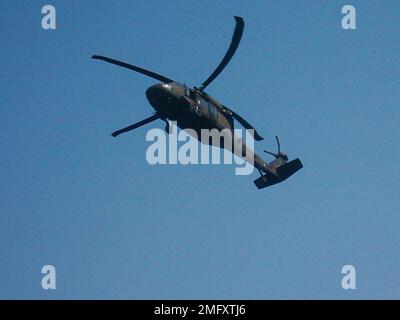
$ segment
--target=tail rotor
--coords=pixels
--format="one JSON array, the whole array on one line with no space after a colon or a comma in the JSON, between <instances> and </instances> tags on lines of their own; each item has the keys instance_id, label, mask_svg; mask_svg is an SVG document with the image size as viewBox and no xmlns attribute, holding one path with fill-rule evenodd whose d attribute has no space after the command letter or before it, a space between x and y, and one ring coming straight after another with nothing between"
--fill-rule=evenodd
<instances>
[{"instance_id":1,"label":"tail rotor","mask_svg":"<svg viewBox=\"0 0 400 320\"><path fill-rule=\"evenodd\" d=\"M281 148L279 138L278 136L275 136L277 143L278 148L278 152L276 153L270 152L272 151L264 150L264 152L273 156L277 159L281 159L285 161L288 161L288 156L284 153L281 152Z\"/></svg>"}]
</instances>

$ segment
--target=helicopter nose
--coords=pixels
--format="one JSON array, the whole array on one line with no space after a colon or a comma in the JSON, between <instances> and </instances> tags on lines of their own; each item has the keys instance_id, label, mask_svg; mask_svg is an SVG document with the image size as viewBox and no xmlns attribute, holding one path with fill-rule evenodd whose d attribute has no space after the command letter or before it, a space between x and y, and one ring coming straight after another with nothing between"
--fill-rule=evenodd
<instances>
[{"instance_id":1,"label":"helicopter nose","mask_svg":"<svg viewBox=\"0 0 400 320\"><path fill-rule=\"evenodd\" d=\"M150 87L146 90L146 95L148 100L155 110L162 112L169 109L173 108L174 101L178 100L179 96L174 88L175 88L175 83L160 83L162 84L157 84Z\"/></svg>"},{"instance_id":2,"label":"helicopter nose","mask_svg":"<svg viewBox=\"0 0 400 320\"><path fill-rule=\"evenodd\" d=\"M147 99L151 102L153 102L163 97L163 91L162 84L157 84L150 87L146 90L146 95Z\"/></svg>"}]
</instances>

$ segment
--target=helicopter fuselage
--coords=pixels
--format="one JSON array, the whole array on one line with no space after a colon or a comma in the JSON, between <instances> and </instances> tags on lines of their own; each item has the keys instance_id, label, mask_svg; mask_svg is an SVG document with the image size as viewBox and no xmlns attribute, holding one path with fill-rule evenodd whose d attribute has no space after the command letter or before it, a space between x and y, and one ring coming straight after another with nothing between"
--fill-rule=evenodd
<instances>
[{"instance_id":1,"label":"helicopter fuselage","mask_svg":"<svg viewBox=\"0 0 400 320\"><path fill-rule=\"evenodd\" d=\"M176 121L177 126L183 130L192 129L197 133L196 138L200 140L202 128L210 130L215 129L219 131L227 129L232 133L232 141L241 138L234 136L234 124L229 110L209 95L194 88L190 88L177 82L172 82L153 85L146 90L146 96L149 102L161 119L165 121L169 120ZM275 173L275 168L269 165L243 142L241 142L241 148L237 148L239 152L233 152L238 156L244 159L254 159L254 167L263 172ZM222 148L227 148L223 140L218 142L218 146ZM229 151L235 151L232 145L230 145ZM215 140L209 140L208 143L212 145Z\"/></svg>"},{"instance_id":2,"label":"helicopter fuselage","mask_svg":"<svg viewBox=\"0 0 400 320\"><path fill-rule=\"evenodd\" d=\"M254 153L252 149L248 148L241 138L235 135L233 120L235 120L248 130L256 141L263 140L254 127L236 112L220 103L207 94L204 89L216 79L230 61L238 48L244 29L244 21L242 17L234 16L236 24L229 48L216 68L202 84L199 88L189 88L161 74L115 59L100 55L93 55L92 59L101 60L139 73L162 82L147 89L146 95L155 112L152 116L116 131L110 134L114 137L133 130L156 120L160 119L166 122L166 131L170 132L169 120L176 122L177 126L196 138L202 143L215 145L233 152L237 156L245 160L259 170L261 177L254 181L255 185L260 189L279 183L285 180L303 167L302 163L298 158L289 162L287 156L280 151L280 144L277 136L278 153L263 150L276 158L273 162L268 163ZM204 140L203 129L209 130L208 140ZM215 130L219 131L218 141L215 141ZM226 142L226 131L228 131L230 140Z\"/></svg>"}]
</instances>

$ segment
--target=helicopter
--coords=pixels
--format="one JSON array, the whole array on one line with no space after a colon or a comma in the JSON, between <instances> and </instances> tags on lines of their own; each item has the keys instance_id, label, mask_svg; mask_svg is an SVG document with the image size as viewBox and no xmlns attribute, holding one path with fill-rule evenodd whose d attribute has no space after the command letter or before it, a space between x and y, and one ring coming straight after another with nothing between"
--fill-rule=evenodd
<instances>
[{"instance_id":1,"label":"helicopter","mask_svg":"<svg viewBox=\"0 0 400 320\"><path fill-rule=\"evenodd\" d=\"M245 25L242 17L234 16L236 24L229 48L217 67L205 81L198 87L191 88L172 79L146 69L114 59L99 55L93 55L92 59L100 60L137 72L161 82L150 87L146 91L146 97L155 111L152 116L112 133L113 137L133 130L156 120L163 120L166 124L166 132L170 132L169 121L174 121L181 130L193 129L197 134L203 129L228 130L233 133L235 120L251 133L255 141L264 140L250 123L230 108L222 104L205 92L206 87L216 79L233 57L240 43ZM291 162L285 153L281 152L279 139L276 135L278 149L276 153L264 150L267 154L272 155L275 159L268 163L255 153L251 154L253 160L251 164L258 170L261 176L254 181L257 188L262 189L284 181L303 167L302 162L297 158ZM242 141L242 149L235 154L243 158L244 151L252 152ZM222 144L221 148L228 147Z\"/></svg>"}]
</instances>

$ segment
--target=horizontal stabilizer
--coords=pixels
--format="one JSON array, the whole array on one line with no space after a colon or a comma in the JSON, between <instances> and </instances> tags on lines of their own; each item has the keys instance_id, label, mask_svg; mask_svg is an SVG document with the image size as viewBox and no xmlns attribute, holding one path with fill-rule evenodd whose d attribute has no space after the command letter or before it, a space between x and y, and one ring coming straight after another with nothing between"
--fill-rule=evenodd
<instances>
[{"instance_id":1,"label":"horizontal stabilizer","mask_svg":"<svg viewBox=\"0 0 400 320\"><path fill-rule=\"evenodd\" d=\"M272 173L267 173L254 181L255 185L259 189L265 188L281 182L285 180L302 168L303 166L299 158L296 159L291 161L277 168L277 175L273 175Z\"/></svg>"},{"instance_id":2,"label":"horizontal stabilizer","mask_svg":"<svg viewBox=\"0 0 400 320\"><path fill-rule=\"evenodd\" d=\"M295 173L303 167L302 163L301 163L300 159L297 158L297 159L291 161L277 168L278 175L284 180L286 179Z\"/></svg>"}]
</instances>

